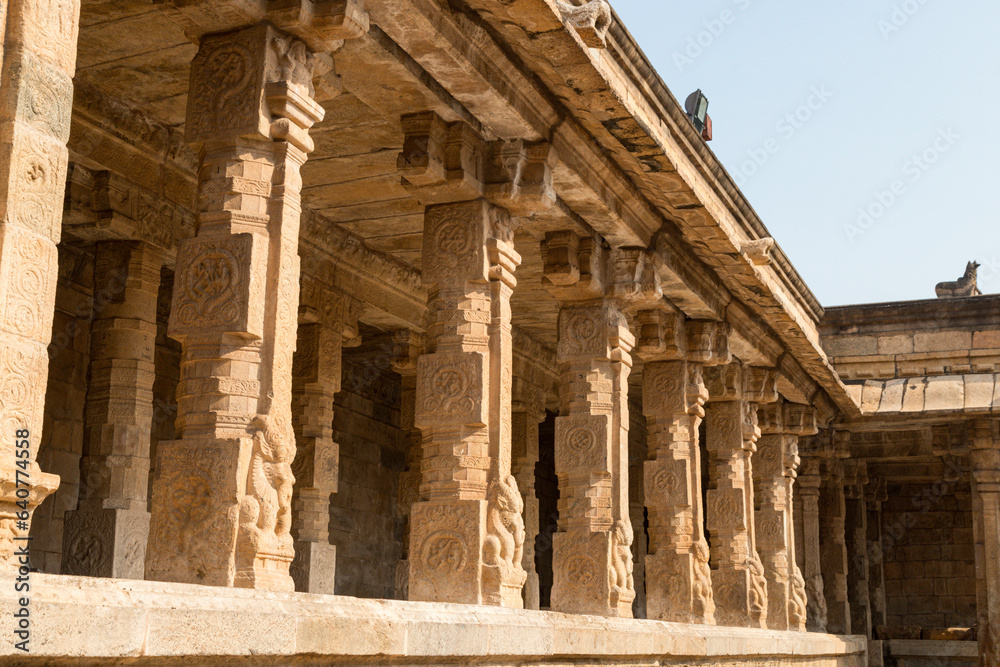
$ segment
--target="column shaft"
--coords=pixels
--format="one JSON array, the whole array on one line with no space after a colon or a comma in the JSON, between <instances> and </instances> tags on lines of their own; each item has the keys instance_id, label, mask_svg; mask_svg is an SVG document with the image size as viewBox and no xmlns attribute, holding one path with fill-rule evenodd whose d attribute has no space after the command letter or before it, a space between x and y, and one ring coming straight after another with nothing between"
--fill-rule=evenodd
<instances>
[{"instance_id":1,"label":"column shaft","mask_svg":"<svg viewBox=\"0 0 1000 667\"><path fill-rule=\"evenodd\" d=\"M886 624L886 597L884 567L884 557L882 543L882 504L887 498L884 479L873 479L865 486L865 495L867 516L866 521L866 534L869 571L869 604L872 628Z\"/></svg>"},{"instance_id":2,"label":"column shaft","mask_svg":"<svg viewBox=\"0 0 1000 667\"><path fill-rule=\"evenodd\" d=\"M421 463L423 456L421 431L414 426L416 399L416 380L417 360L423 351L424 341L422 336L410 330L396 330L391 333L394 347L393 368L401 377L400 408L400 425L408 444L405 470L399 474L397 493L397 514L403 521L401 557L396 566L394 581L394 592L397 599L408 599L409 593L411 512L413 503L420 499Z\"/></svg>"},{"instance_id":3,"label":"column shaft","mask_svg":"<svg viewBox=\"0 0 1000 667\"><path fill-rule=\"evenodd\" d=\"M329 543L330 497L337 489L339 469L339 446L333 439L334 398L340 389L342 372L342 350L346 343L356 343L358 332L346 298L317 286L317 300L322 301L326 313L348 313L347 320L339 321L333 316L319 322L303 323L298 326L297 344L293 360L292 411L296 442L296 451L292 466L295 479L293 490L291 534L294 540L295 555L290 570L297 591L326 594L335 594L336 546Z\"/></svg>"},{"instance_id":4,"label":"column shaft","mask_svg":"<svg viewBox=\"0 0 1000 667\"><path fill-rule=\"evenodd\" d=\"M521 589L526 576L522 566L524 534L522 499L510 470L510 401L511 345L509 298L514 285L513 271L521 260L512 248L513 227L508 213L481 200L429 206L425 214L423 279L431 289L428 353L418 359L415 422L423 435L421 501L414 504L411 511L409 599L522 607Z\"/></svg>"},{"instance_id":5,"label":"column shaft","mask_svg":"<svg viewBox=\"0 0 1000 667\"><path fill-rule=\"evenodd\" d=\"M758 410L758 419L762 434L758 442L757 466L754 479L756 509L755 513L757 547L763 564L768 585L768 628L803 631L806 627L807 606L804 580L796 560L796 548L793 489L799 463L798 450L798 436L815 434L816 430L815 410L807 406L788 403L782 401Z\"/></svg>"},{"instance_id":6,"label":"column shaft","mask_svg":"<svg viewBox=\"0 0 1000 667\"><path fill-rule=\"evenodd\" d=\"M851 634L850 606L848 596L848 556L846 540L846 504L840 464L836 460L830 459L827 464L827 470L820 489L819 506L819 520L821 561L827 612L827 631L833 634Z\"/></svg>"},{"instance_id":7,"label":"column shaft","mask_svg":"<svg viewBox=\"0 0 1000 667\"><path fill-rule=\"evenodd\" d=\"M182 343L181 378L178 388L177 440L159 443L146 574L153 579L215 585L291 590L295 587L288 570L294 554L290 531L295 441L291 412L293 351L295 347L299 290L298 240L301 180L300 169L312 147L307 129L323 117L323 109L311 99L313 56L303 44L263 23L234 32L204 37L193 63L186 132L188 140L202 144L199 177L199 233L180 246L169 334ZM246 75L233 89L218 85L238 66Z\"/></svg>"},{"instance_id":8,"label":"column shaft","mask_svg":"<svg viewBox=\"0 0 1000 667\"><path fill-rule=\"evenodd\" d=\"M80 6L79 0L40 2L33 0L10 0L0 12L3 23L0 110L0 395L4 396L0 404L0 568L9 569L18 565L14 552L28 532L31 512L58 487L59 477L42 473L35 461L41 441L48 366L47 346L51 338L58 268L56 245L60 237L68 158L66 142L69 137Z\"/></svg>"},{"instance_id":9,"label":"column shaft","mask_svg":"<svg viewBox=\"0 0 1000 667\"><path fill-rule=\"evenodd\" d=\"M143 579L149 526L148 494L150 442L153 414L154 359L157 328L157 302L163 253L145 242L98 242L95 249L94 294L111 294L110 298L97 302L91 327L90 378L85 413L79 508L66 514L62 567L63 574Z\"/></svg>"},{"instance_id":10,"label":"column shaft","mask_svg":"<svg viewBox=\"0 0 1000 667\"><path fill-rule=\"evenodd\" d=\"M981 419L970 423L972 451L973 506L976 540L975 551L978 588L977 594L978 618L979 665L983 667L997 667L1000 663L1000 421Z\"/></svg>"},{"instance_id":11,"label":"column shaft","mask_svg":"<svg viewBox=\"0 0 1000 667\"><path fill-rule=\"evenodd\" d=\"M562 384L560 391L561 414L556 420L555 465L560 487L559 526L553 538L554 562L553 566L552 609L566 612L631 617L634 594L631 547L633 536L628 510L627 470L628 466L627 435L628 424L627 379L631 365L629 354L634 342L623 316L612 303L602 300L592 305L563 306L560 310L558 356Z\"/></svg>"},{"instance_id":12,"label":"column shaft","mask_svg":"<svg viewBox=\"0 0 1000 667\"><path fill-rule=\"evenodd\" d=\"M647 614L652 619L691 623L715 623L715 615L708 545L704 538L704 514L702 510L701 455L699 428L704 413L703 404L707 397L700 365L684 361L646 362L643 379L643 400L648 422L648 459L645 465L645 501L648 513L650 540L646 566Z\"/></svg>"},{"instance_id":13,"label":"column shaft","mask_svg":"<svg viewBox=\"0 0 1000 667\"><path fill-rule=\"evenodd\" d=\"M867 511L864 492L866 470L863 462L851 461L851 477L845 487L845 536L848 558L847 583L851 634L865 634L869 639L873 638L870 604Z\"/></svg>"},{"instance_id":14,"label":"column shaft","mask_svg":"<svg viewBox=\"0 0 1000 667\"><path fill-rule=\"evenodd\" d=\"M539 424L544 418L544 410L539 410L537 404L532 404L529 399L528 403L515 403L515 409L512 416L512 471L523 499L524 509L525 538L522 565L526 573L526 579L523 596L525 609L539 609L539 580L535 565L535 543L539 530L539 502L535 493L535 469L539 455Z\"/></svg>"},{"instance_id":15,"label":"column shaft","mask_svg":"<svg viewBox=\"0 0 1000 667\"><path fill-rule=\"evenodd\" d=\"M804 474L799 476L797 484L802 505L803 561L803 573L807 596L807 630L813 632L826 632L828 618L823 571L821 563L821 553L819 509L821 478L819 474L819 461L815 459L808 459L803 463Z\"/></svg>"},{"instance_id":16,"label":"column shaft","mask_svg":"<svg viewBox=\"0 0 1000 667\"><path fill-rule=\"evenodd\" d=\"M749 627L767 627L767 581L755 545L753 480L750 460L760 434L756 413L758 403L777 401L774 375L760 370L729 363L714 369L707 375L710 403L706 409L706 445L710 456L706 514L706 523L711 536L711 563L717 622L721 625Z\"/></svg>"}]
</instances>

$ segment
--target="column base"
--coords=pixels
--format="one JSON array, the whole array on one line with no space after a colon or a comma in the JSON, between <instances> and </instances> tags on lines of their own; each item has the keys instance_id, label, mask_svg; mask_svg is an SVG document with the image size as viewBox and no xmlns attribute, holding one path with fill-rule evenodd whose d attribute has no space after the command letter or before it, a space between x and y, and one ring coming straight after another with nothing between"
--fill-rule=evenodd
<instances>
[{"instance_id":1,"label":"column base","mask_svg":"<svg viewBox=\"0 0 1000 667\"><path fill-rule=\"evenodd\" d=\"M146 548L149 534L150 514L144 510L129 510L107 508L90 510L73 510L65 513L62 555L62 574L125 579L144 579Z\"/></svg>"},{"instance_id":2,"label":"column base","mask_svg":"<svg viewBox=\"0 0 1000 667\"><path fill-rule=\"evenodd\" d=\"M646 576L646 605L648 618L655 620L699 624L715 624L715 605L713 596L712 581L707 561L701 562L693 551L678 553L669 548L665 554L648 555L645 560Z\"/></svg>"},{"instance_id":3,"label":"column base","mask_svg":"<svg viewBox=\"0 0 1000 667\"><path fill-rule=\"evenodd\" d=\"M295 590L295 584L289 572L292 561L291 557L280 554L266 554L258 553L253 559L252 564L235 572L233 586L239 588L250 588L262 590L291 592Z\"/></svg>"},{"instance_id":4,"label":"column base","mask_svg":"<svg viewBox=\"0 0 1000 667\"><path fill-rule=\"evenodd\" d=\"M527 576L524 588L523 600L525 609L536 610L540 610L540 583L539 578L536 572L529 570Z\"/></svg>"},{"instance_id":5,"label":"column base","mask_svg":"<svg viewBox=\"0 0 1000 667\"><path fill-rule=\"evenodd\" d=\"M766 618L767 614L766 586L755 586L754 577L748 566L740 567L731 567L724 569L712 570L712 577L716 610L716 620L718 625L732 627L767 628Z\"/></svg>"},{"instance_id":6,"label":"column base","mask_svg":"<svg viewBox=\"0 0 1000 667\"><path fill-rule=\"evenodd\" d=\"M482 568L482 545L485 538L487 501L483 500L458 500L454 501L427 501L415 503L411 510L409 600L471 604L483 604Z\"/></svg>"},{"instance_id":7,"label":"column base","mask_svg":"<svg viewBox=\"0 0 1000 667\"><path fill-rule=\"evenodd\" d=\"M335 595L336 546L328 543L297 541L294 544L295 556L291 564L290 573L294 583L294 589L299 592L330 595Z\"/></svg>"},{"instance_id":8,"label":"column base","mask_svg":"<svg viewBox=\"0 0 1000 667\"><path fill-rule=\"evenodd\" d=\"M400 600L405 600L409 599L409 574L410 562L407 558L397 562L394 573L394 598Z\"/></svg>"},{"instance_id":9,"label":"column base","mask_svg":"<svg viewBox=\"0 0 1000 667\"><path fill-rule=\"evenodd\" d=\"M624 591L612 588L611 580L616 574L612 556L613 536L611 532L590 533L584 536L564 532L553 535L553 583L551 595L551 610L565 613L586 614L626 618L632 618L632 602L635 596L634 591Z\"/></svg>"}]
</instances>

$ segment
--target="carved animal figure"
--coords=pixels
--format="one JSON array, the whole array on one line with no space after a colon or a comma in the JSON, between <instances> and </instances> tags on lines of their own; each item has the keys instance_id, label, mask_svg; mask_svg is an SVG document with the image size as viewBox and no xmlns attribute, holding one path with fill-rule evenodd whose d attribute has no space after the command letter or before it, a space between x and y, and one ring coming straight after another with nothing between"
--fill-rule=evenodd
<instances>
[{"instance_id":1,"label":"carved animal figure","mask_svg":"<svg viewBox=\"0 0 1000 667\"><path fill-rule=\"evenodd\" d=\"M276 55L277 71L270 75L277 81L284 81L304 87L311 96L314 92L312 80L315 63L315 56L309 52L304 43L290 36L277 36L272 39L272 47Z\"/></svg>"},{"instance_id":2,"label":"carved animal figure","mask_svg":"<svg viewBox=\"0 0 1000 667\"><path fill-rule=\"evenodd\" d=\"M790 591L789 622L793 629L802 627L807 622L807 605L808 605L804 579L798 566L794 566L791 576Z\"/></svg>"},{"instance_id":3,"label":"carved animal figure","mask_svg":"<svg viewBox=\"0 0 1000 667\"><path fill-rule=\"evenodd\" d=\"M981 266L977 262L973 261L967 264L966 270L964 275L956 281L938 283L935 288L938 298L947 298L964 297L981 295L982 293L977 286L977 269Z\"/></svg>"},{"instance_id":4,"label":"carved animal figure","mask_svg":"<svg viewBox=\"0 0 1000 667\"><path fill-rule=\"evenodd\" d=\"M715 605L709 561L710 551L707 543L703 539L694 544L695 566L693 587L694 607L694 613L699 618L710 619L714 620Z\"/></svg>"},{"instance_id":5,"label":"carved animal figure","mask_svg":"<svg viewBox=\"0 0 1000 667\"><path fill-rule=\"evenodd\" d=\"M294 455L294 439L287 437L271 418L256 417L250 425L253 436L253 446L247 483L247 492L241 502L240 511L241 538L247 542L253 552L283 553L292 551L292 539L290 534L292 493L294 481L291 465Z\"/></svg>"},{"instance_id":6,"label":"carved animal figure","mask_svg":"<svg viewBox=\"0 0 1000 667\"><path fill-rule=\"evenodd\" d=\"M510 570L521 567L525 534L523 518L523 501L517 487L516 480L511 474L504 480L498 480L491 485L488 495L487 526L488 534L483 545L484 561L490 565L500 566Z\"/></svg>"},{"instance_id":7,"label":"carved animal figure","mask_svg":"<svg viewBox=\"0 0 1000 667\"><path fill-rule=\"evenodd\" d=\"M751 576L750 603L751 613L761 621L767 618L767 583L763 566L757 557L754 555L748 558L746 562Z\"/></svg>"},{"instance_id":8,"label":"carved animal figure","mask_svg":"<svg viewBox=\"0 0 1000 667\"><path fill-rule=\"evenodd\" d=\"M822 576L817 574L806 581L807 599L807 628L811 631L825 632L827 624L827 607L824 593Z\"/></svg>"},{"instance_id":9,"label":"carved animal figure","mask_svg":"<svg viewBox=\"0 0 1000 667\"><path fill-rule=\"evenodd\" d=\"M633 532L631 527L626 521L619 519L615 524L612 538L613 560L613 567L609 575L609 583L612 591L617 591L620 597L626 597L634 594L633 567L631 548L633 541Z\"/></svg>"},{"instance_id":10,"label":"carved animal figure","mask_svg":"<svg viewBox=\"0 0 1000 667\"><path fill-rule=\"evenodd\" d=\"M606 0L592 0L581 6L577 6L557 0L557 6L564 21L577 28L588 45L592 47L603 46L604 38L611 24L611 10Z\"/></svg>"}]
</instances>

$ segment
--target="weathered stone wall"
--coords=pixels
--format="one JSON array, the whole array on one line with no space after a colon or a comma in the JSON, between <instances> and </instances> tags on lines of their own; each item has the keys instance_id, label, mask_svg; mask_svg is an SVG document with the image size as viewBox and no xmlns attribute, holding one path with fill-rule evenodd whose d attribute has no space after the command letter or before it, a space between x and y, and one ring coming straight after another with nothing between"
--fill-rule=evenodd
<instances>
[{"instance_id":1,"label":"weathered stone wall","mask_svg":"<svg viewBox=\"0 0 1000 667\"><path fill-rule=\"evenodd\" d=\"M887 607L887 623L891 626L920 626L924 628L970 627L976 623L976 578L973 548L972 516L969 484L933 484L889 485L883 513L883 547L885 551L885 571Z\"/></svg>"},{"instance_id":2,"label":"weathered stone wall","mask_svg":"<svg viewBox=\"0 0 1000 667\"><path fill-rule=\"evenodd\" d=\"M405 466L407 441L400 427L400 379L390 368L388 339L376 337L357 348L344 350L342 390L337 394L334 407L334 441L340 444L339 490L332 496L330 538L336 549L336 594L370 598L393 598L395 567L401 556L403 523L396 513L398 479Z\"/></svg>"},{"instance_id":3,"label":"weathered stone wall","mask_svg":"<svg viewBox=\"0 0 1000 667\"><path fill-rule=\"evenodd\" d=\"M42 437L37 461L43 470L59 475L61 480L58 490L45 500L34 514L32 522L32 564L42 572L59 573L61 565L63 518L65 512L76 508L79 493L80 475L79 461L82 454L83 424L90 354L90 323L93 311L93 251L64 243L59 246L59 279L57 285L52 339L48 349L50 359Z\"/></svg>"}]
</instances>

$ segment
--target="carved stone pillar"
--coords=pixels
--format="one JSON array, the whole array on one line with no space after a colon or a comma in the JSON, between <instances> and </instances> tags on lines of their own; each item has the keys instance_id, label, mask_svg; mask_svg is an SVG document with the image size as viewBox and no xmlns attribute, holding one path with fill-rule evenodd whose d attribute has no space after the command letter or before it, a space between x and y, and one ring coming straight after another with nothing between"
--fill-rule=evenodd
<instances>
[{"instance_id":1,"label":"carved stone pillar","mask_svg":"<svg viewBox=\"0 0 1000 667\"><path fill-rule=\"evenodd\" d=\"M637 319L640 327L638 351L643 358L643 408L648 424L648 457L644 467L644 492L649 524L649 554L646 558L646 582L648 618L673 622L715 624L715 607L709 563L709 549L704 537L699 429L708 395L702 376L704 365L730 362L727 325L714 322L685 322L682 314L656 310L639 312Z\"/></svg>"},{"instance_id":2,"label":"carved stone pillar","mask_svg":"<svg viewBox=\"0 0 1000 667\"><path fill-rule=\"evenodd\" d=\"M869 639L873 639L870 604L868 548L867 535L867 512L865 501L864 485L867 481L867 469L865 461L844 461L845 471L845 536L848 558L848 569L847 578L851 634L865 634Z\"/></svg>"},{"instance_id":3,"label":"carved stone pillar","mask_svg":"<svg viewBox=\"0 0 1000 667\"><path fill-rule=\"evenodd\" d=\"M180 245L169 332L182 344L181 379L178 388L177 440L159 443L146 574L151 579L229 586L293 590L289 568L294 552L290 531L295 443L291 412L293 351L295 347L299 290L298 230L300 209L301 167L313 145L307 130L324 116L322 107L312 100L313 56L303 43L263 23L234 32L204 37L192 65L186 131L188 140L201 145L198 235ZM232 79L235 71L244 72L239 80Z\"/></svg>"},{"instance_id":4,"label":"carved stone pillar","mask_svg":"<svg viewBox=\"0 0 1000 667\"><path fill-rule=\"evenodd\" d=\"M63 536L62 572L68 574L143 580L150 516L147 510L150 444L153 413L154 354L157 329L157 303L164 253L146 242L100 242L95 245L94 294L112 293L113 297L98 303L91 326L90 378L84 418L84 435L79 504L76 510L67 512Z\"/></svg>"},{"instance_id":5,"label":"carved stone pillar","mask_svg":"<svg viewBox=\"0 0 1000 667\"><path fill-rule=\"evenodd\" d=\"M411 512L409 598L419 600L522 607L524 523L522 498L511 470L511 417L512 349L510 297L516 284L513 273L522 258L513 249L513 232L519 216L549 205L555 199L551 191L550 154L545 146L514 142L486 144L463 122L448 124L433 113L404 117L404 148L397 161L405 183L425 207L422 277L430 292L427 354L418 359L415 422L423 436L421 500L413 505Z\"/></svg>"},{"instance_id":6,"label":"carved stone pillar","mask_svg":"<svg viewBox=\"0 0 1000 667\"><path fill-rule=\"evenodd\" d=\"M864 489L867 515L866 526L866 533L869 570L869 604L872 628L886 624L887 608L884 568L884 556L882 544L882 505L887 499L885 480L880 478L870 478Z\"/></svg>"},{"instance_id":7,"label":"carved stone pillar","mask_svg":"<svg viewBox=\"0 0 1000 667\"><path fill-rule=\"evenodd\" d=\"M524 507L525 539L522 563L527 575L523 595L526 609L539 609L539 579L535 564L535 542L540 530L539 502L535 492L536 465L539 457L539 425L545 418L545 395L543 375L538 366L542 364L556 365L553 354L523 332L515 331L514 340L514 363L512 417L512 471L522 496Z\"/></svg>"},{"instance_id":8,"label":"carved stone pillar","mask_svg":"<svg viewBox=\"0 0 1000 667\"><path fill-rule=\"evenodd\" d=\"M293 489L291 534L294 540L295 555L290 570L297 591L332 595L335 591L336 546L329 543L330 496L337 491L339 464L339 446L333 439L334 398L341 386L342 370L342 348L361 343L356 320L362 309L361 303L314 281L303 279L296 350L293 358L292 414L296 440L296 450L292 468L295 478Z\"/></svg>"},{"instance_id":9,"label":"carved stone pillar","mask_svg":"<svg viewBox=\"0 0 1000 667\"><path fill-rule=\"evenodd\" d=\"M755 514L757 547L764 568L768 586L768 628L776 630L793 630L804 631L806 627L806 597L804 581L795 559L795 548L792 491L798 465L798 436L816 434L815 410L806 406L779 402L759 410L758 417L762 434L759 440L754 480L756 509Z\"/></svg>"},{"instance_id":10,"label":"carved stone pillar","mask_svg":"<svg viewBox=\"0 0 1000 667\"><path fill-rule=\"evenodd\" d=\"M786 404L788 421L791 427L794 438L784 452L784 466L785 496L787 500L786 521L790 586L788 612L788 622L789 630L802 632L807 630L808 609L808 596L804 577L800 565L800 559L797 552L802 539L795 533L801 526L795 519L796 514L795 483L800 463L798 444L800 437L813 435L817 432L816 411L813 407L790 404Z\"/></svg>"},{"instance_id":11,"label":"carved stone pillar","mask_svg":"<svg viewBox=\"0 0 1000 667\"><path fill-rule=\"evenodd\" d=\"M18 567L14 552L28 532L31 512L58 487L59 476L42 473L35 460L41 443L48 360L47 346L51 338L58 268L56 245L59 241L68 162L66 144L69 135L78 30L79 0L11 0L0 13L6 9L0 101L0 397L0 513L0 571ZM22 450L28 453L25 458L16 458Z\"/></svg>"},{"instance_id":12,"label":"carved stone pillar","mask_svg":"<svg viewBox=\"0 0 1000 667\"><path fill-rule=\"evenodd\" d=\"M977 593L978 621L979 664L984 667L997 667L1000 663L1000 420L977 419L969 425L970 432L973 492L973 517L976 541L975 554L978 588Z\"/></svg>"},{"instance_id":13,"label":"carved stone pillar","mask_svg":"<svg viewBox=\"0 0 1000 667\"><path fill-rule=\"evenodd\" d=\"M420 497L419 490L421 481L422 437L420 430L414 425L416 397L417 360L424 350L425 340L423 335L413 331L403 329L390 332L394 348L392 367L401 376L401 391L400 428L405 433L408 443L406 468L399 476L397 491L397 513L403 520L403 529L401 557L395 568L394 592L397 599L408 599L409 589L411 513L412 506Z\"/></svg>"},{"instance_id":14,"label":"carved stone pillar","mask_svg":"<svg viewBox=\"0 0 1000 667\"><path fill-rule=\"evenodd\" d=\"M808 632L827 632L827 610L821 555L819 512L820 490L822 479L820 472L820 459L808 458L803 460L803 473L797 479L797 494L802 504L803 568L807 598L807 616L806 625Z\"/></svg>"},{"instance_id":15,"label":"carved stone pillar","mask_svg":"<svg viewBox=\"0 0 1000 667\"><path fill-rule=\"evenodd\" d=\"M825 459L819 501L819 521L821 562L827 611L827 632L834 634L850 634L851 630L850 608L847 589L848 571L848 556L845 531L846 509L843 481L843 466L839 459L831 457Z\"/></svg>"},{"instance_id":16,"label":"carved stone pillar","mask_svg":"<svg viewBox=\"0 0 1000 667\"><path fill-rule=\"evenodd\" d=\"M755 544L753 489L751 458L760 434L757 422L757 405L777 401L776 379L773 372L733 363L705 371L710 403L706 411L706 445L710 456L706 516L711 539L711 563L717 622L721 625L765 628L767 616L767 584Z\"/></svg>"},{"instance_id":17,"label":"carved stone pillar","mask_svg":"<svg viewBox=\"0 0 1000 667\"><path fill-rule=\"evenodd\" d=\"M633 534L628 505L628 417L627 384L634 341L621 308L630 300L646 298L659 291L658 278L641 251L615 250L610 258L597 238L580 238L569 232L548 233L541 249L545 262L543 280L560 303L557 357L562 381L560 389L560 413L555 426L555 467L560 489L558 530L553 537L553 565L552 610L631 618L634 596L632 544Z\"/></svg>"}]
</instances>

